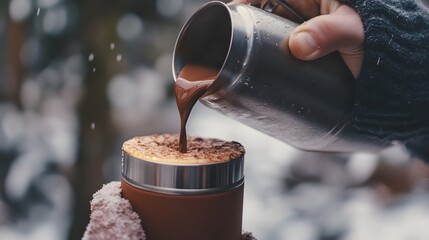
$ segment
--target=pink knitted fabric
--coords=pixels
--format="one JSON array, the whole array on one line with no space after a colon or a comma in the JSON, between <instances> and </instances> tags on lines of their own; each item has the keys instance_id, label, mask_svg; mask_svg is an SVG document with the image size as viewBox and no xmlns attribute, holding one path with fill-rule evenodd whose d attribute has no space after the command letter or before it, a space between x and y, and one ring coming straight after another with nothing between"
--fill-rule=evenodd
<instances>
[{"instance_id":1,"label":"pink knitted fabric","mask_svg":"<svg viewBox=\"0 0 429 240\"><path fill-rule=\"evenodd\" d=\"M106 184L98 191L93 195L93 199L91 202L91 210L90 221L82 239L87 240L103 239L108 240L126 239L133 240L142 240L146 239L145 235L140 223L141 222L139 216L133 211L129 201L121 197L121 191L120 182L112 182L107 184Z\"/></svg>"}]
</instances>

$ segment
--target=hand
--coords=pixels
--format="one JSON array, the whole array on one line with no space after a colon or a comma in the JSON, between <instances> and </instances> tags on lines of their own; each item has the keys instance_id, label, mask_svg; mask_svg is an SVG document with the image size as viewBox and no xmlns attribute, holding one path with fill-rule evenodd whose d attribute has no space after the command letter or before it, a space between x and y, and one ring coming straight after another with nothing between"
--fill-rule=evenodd
<instances>
[{"instance_id":1,"label":"hand","mask_svg":"<svg viewBox=\"0 0 429 240\"><path fill-rule=\"evenodd\" d=\"M348 5L342 4L336 0L286 0L298 10L306 17L311 19L296 28L292 33L289 40L289 47L293 55L298 58L304 60L311 60L319 58L334 51L338 50L342 58L352 73L355 78L358 78L362 65L364 49L363 50L364 34L363 26L360 17L356 11ZM258 3L265 4L268 0L234 0L233 3L252 4Z\"/></svg>"}]
</instances>

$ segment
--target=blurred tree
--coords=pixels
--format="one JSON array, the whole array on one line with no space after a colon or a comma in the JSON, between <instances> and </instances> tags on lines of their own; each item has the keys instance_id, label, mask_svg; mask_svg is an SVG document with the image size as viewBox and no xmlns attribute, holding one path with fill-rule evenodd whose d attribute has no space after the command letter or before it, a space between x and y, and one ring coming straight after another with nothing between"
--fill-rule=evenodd
<instances>
[{"instance_id":1,"label":"blurred tree","mask_svg":"<svg viewBox=\"0 0 429 240\"><path fill-rule=\"evenodd\" d=\"M26 34L26 23L23 21L13 21L7 11L8 11L10 2L8 1L2 1L0 9L2 16L6 17L2 20L5 22L5 29L7 33L5 36L5 48L4 50L6 58L3 67L2 87L2 91L0 94L0 99L9 101L16 104L18 106L20 106L19 94L21 84L22 84L24 73L24 68L21 60L20 59L20 50L25 40Z\"/></svg>"},{"instance_id":2,"label":"blurred tree","mask_svg":"<svg viewBox=\"0 0 429 240\"><path fill-rule=\"evenodd\" d=\"M72 180L72 184L74 192L74 214L71 228L70 229L69 239L80 239L89 221L89 203L92 198L92 194L102 187L103 180L102 170L104 161L110 153L116 134L111 124L110 117L109 104L106 95L106 89L108 81L118 70L118 65L116 61L116 55L109 51L110 43L116 42L116 23L119 16L123 9L124 1L104 0L94 0L90 1L80 0L75 0L80 11L80 39L84 56L90 56L90 63L85 75L83 85L84 93L79 108L79 138L78 157L73 171Z\"/></svg>"}]
</instances>

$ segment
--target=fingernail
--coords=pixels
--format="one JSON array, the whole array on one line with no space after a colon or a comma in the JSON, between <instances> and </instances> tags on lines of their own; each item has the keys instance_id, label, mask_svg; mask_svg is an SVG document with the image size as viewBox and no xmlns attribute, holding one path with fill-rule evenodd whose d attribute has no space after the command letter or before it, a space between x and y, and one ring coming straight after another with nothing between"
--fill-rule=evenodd
<instances>
[{"instance_id":1,"label":"fingernail","mask_svg":"<svg viewBox=\"0 0 429 240\"><path fill-rule=\"evenodd\" d=\"M307 56L310 55L318 50L318 46L317 46L316 42L312 36L309 32L298 32L294 38L294 40L298 45L298 46L303 54Z\"/></svg>"}]
</instances>

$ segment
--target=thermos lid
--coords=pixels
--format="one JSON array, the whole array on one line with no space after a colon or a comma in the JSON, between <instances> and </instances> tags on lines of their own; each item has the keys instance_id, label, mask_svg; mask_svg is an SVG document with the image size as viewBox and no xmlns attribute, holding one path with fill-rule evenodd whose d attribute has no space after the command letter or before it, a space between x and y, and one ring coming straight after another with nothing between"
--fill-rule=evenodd
<instances>
[{"instance_id":1,"label":"thermos lid","mask_svg":"<svg viewBox=\"0 0 429 240\"><path fill-rule=\"evenodd\" d=\"M154 135L140 137L136 137L125 142L122 149L122 178L128 183L139 188L156 192L183 195L198 195L228 191L241 185L244 179L243 171L244 163L244 149L242 145L236 142L229 142L216 139L188 137L188 153L180 153L178 150L178 135L168 134Z\"/></svg>"}]
</instances>

